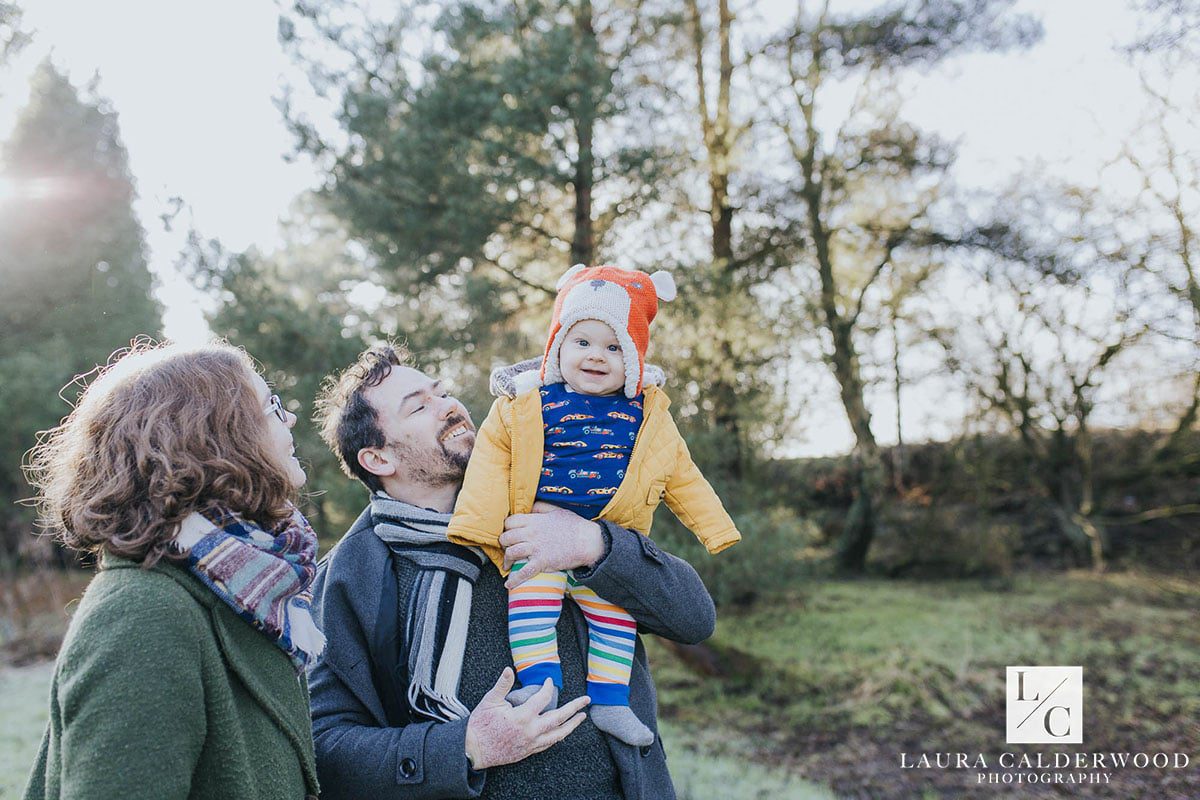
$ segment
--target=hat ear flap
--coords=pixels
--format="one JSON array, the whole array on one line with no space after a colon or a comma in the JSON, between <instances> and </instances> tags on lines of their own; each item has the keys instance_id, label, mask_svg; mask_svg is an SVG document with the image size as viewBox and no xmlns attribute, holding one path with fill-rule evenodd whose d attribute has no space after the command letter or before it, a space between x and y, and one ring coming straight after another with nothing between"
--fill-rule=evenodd
<instances>
[{"instance_id":1,"label":"hat ear flap","mask_svg":"<svg viewBox=\"0 0 1200 800\"><path fill-rule=\"evenodd\" d=\"M676 285L672 276L669 272L663 270L659 270L650 275L651 282L653 283L658 299L665 302L675 299L676 295Z\"/></svg>"},{"instance_id":2,"label":"hat ear flap","mask_svg":"<svg viewBox=\"0 0 1200 800\"><path fill-rule=\"evenodd\" d=\"M586 268L584 264L576 264L569 268L559 279L556 285L556 290L560 290L571 278Z\"/></svg>"}]
</instances>

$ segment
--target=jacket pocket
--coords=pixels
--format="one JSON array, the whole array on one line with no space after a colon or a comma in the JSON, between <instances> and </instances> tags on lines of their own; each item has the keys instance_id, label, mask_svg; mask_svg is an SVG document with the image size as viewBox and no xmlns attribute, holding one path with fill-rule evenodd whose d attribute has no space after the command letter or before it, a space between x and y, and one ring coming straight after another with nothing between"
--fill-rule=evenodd
<instances>
[{"instance_id":1,"label":"jacket pocket","mask_svg":"<svg viewBox=\"0 0 1200 800\"><path fill-rule=\"evenodd\" d=\"M646 498L646 505L656 505L662 501L665 496L665 490L666 480L655 480L650 486Z\"/></svg>"}]
</instances>

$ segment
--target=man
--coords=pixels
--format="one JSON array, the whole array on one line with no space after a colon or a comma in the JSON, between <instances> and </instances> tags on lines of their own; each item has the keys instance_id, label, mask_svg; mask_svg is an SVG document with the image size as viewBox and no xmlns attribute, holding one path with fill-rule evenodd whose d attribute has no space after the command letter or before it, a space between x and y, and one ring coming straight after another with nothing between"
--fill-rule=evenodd
<instances>
[{"instance_id":1,"label":"man","mask_svg":"<svg viewBox=\"0 0 1200 800\"><path fill-rule=\"evenodd\" d=\"M322 657L310 666L309 679L319 779L325 798L530 798L661 800L675 797L660 738L639 749L603 734L585 718L587 624L575 604L565 605L557 630L564 682L560 708L546 708L553 686L549 682L530 700L515 708L504 699L514 683L507 634L507 597L502 576L490 561L445 539L445 532L476 436L468 411L437 381L407 365L407 353L383 344L364 352L356 363L328 382L317 404L323 435L348 472L372 492L371 503L317 570L313 608L328 641ZM642 630L689 644L711 636L716 617L712 601L694 570L638 533L544 505L535 513L508 517L500 544L542 570L571 570L575 580L630 611ZM657 732L656 697L640 638L632 667L631 708Z\"/></svg>"}]
</instances>

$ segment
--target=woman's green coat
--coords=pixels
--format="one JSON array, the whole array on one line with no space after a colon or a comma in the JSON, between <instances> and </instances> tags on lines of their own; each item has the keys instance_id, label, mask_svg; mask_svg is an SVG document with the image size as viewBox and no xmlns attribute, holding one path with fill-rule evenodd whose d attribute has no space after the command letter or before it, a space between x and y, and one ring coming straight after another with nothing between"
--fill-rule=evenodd
<instances>
[{"instance_id":1,"label":"woman's green coat","mask_svg":"<svg viewBox=\"0 0 1200 800\"><path fill-rule=\"evenodd\" d=\"M307 689L288 656L264 635L242 619L186 570L163 562L148 570L132 562L106 558L74 615L56 663L50 694L50 718L25 795L26 800L73 798L212 798L248 800L298 800L317 791Z\"/></svg>"}]
</instances>

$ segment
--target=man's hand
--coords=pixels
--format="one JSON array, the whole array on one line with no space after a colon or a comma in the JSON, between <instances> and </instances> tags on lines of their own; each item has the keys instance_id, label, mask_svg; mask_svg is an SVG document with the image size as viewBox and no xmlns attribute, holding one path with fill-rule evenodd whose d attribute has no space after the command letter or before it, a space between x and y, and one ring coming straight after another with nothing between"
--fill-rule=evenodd
<instances>
[{"instance_id":1,"label":"man's hand","mask_svg":"<svg viewBox=\"0 0 1200 800\"><path fill-rule=\"evenodd\" d=\"M542 572L564 571L580 567L591 567L604 556L604 540L599 524L548 503L536 502L532 509L534 513L510 515L505 521L505 530L498 540L504 549L504 565L507 570L515 563L526 561L526 565L508 577L505 586L509 591Z\"/></svg>"},{"instance_id":2,"label":"man's hand","mask_svg":"<svg viewBox=\"0 0 1200 800\"><path fill-rule=\"evenodd\" d=\"M546 710L542 713L552 693L553 683L548 679L541 689L522 705L515 708L504 699L515 683L512 668L506 667L495 684L470 714L467 726L465 748L474 769L513 763L546 749L565 738L581 723L586 716L582 710L591 700L585 695L559 708Z\"/></svg>"}]
</instances>

